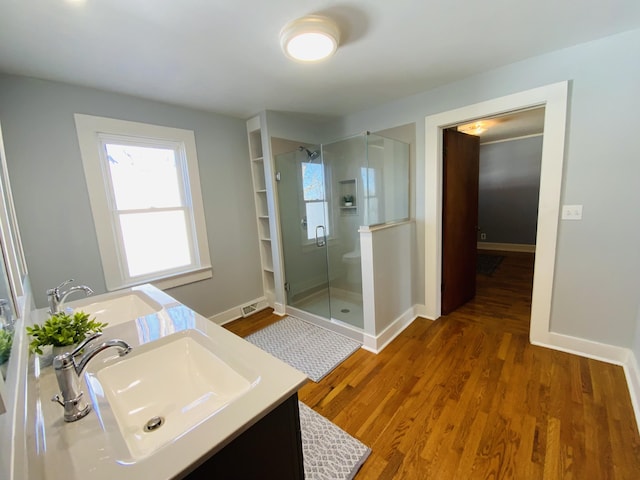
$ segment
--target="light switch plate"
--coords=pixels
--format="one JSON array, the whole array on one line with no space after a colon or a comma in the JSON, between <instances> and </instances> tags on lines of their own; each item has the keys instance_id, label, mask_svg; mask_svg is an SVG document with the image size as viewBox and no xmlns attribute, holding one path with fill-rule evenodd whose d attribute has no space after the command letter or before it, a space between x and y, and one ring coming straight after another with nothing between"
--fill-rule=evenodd
<instances>
[{"instance_id":1,"label":"light switch plate","mask_svg":"<svg viewBox=\"0 0 640 480\"><path fill-rule=\"evenodd\" d=\"M582 220L582 211L583 205L563 205L562 210L562 220Z\"/></svg>"}]
</instances>

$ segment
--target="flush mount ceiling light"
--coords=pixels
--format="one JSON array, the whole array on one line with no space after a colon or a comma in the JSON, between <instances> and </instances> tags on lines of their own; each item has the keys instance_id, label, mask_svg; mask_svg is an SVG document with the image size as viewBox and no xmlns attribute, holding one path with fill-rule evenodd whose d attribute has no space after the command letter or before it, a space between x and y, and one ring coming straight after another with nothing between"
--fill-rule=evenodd
<instances>
[{"instance_id":1,"label":"flush mount ceiling light","mask_svg":"<svg viewBox=\"0 0 640 480\"><path fill-rule=\"evenodd\" d=\"M292 59L304 62L314 62L322 60L332 55L336 50L338 46L340 34L337 24L331 19L327 17L316 15L309 15L290 22L283 28L280 34L280 40L282 49L287 56Z\"/></svg>"},{"instance_id":2,"label":"flush mount ceiling light","mask_svg":"<svg viewBox=\"0 0 640 480\"><path fill-rule=\"evenodd\" d=\"M478 136L487 130L487 127L485 123L481 121L478 121L459 126L457 128L458 131L466 134Z\"/></svg>"},{"instance_id":3,"label":"flush mount ceiling light","mask_svg":"<svg viewBox=\"0 0 640 480\"><path fill-rule=\"evenodd\" d=\"M458 126L457 129L460 132L465 133L471 135L479 136L490 128L500 123L500 119L485 119L476 121L463 125Z\"/></svg>"}]
</instances>

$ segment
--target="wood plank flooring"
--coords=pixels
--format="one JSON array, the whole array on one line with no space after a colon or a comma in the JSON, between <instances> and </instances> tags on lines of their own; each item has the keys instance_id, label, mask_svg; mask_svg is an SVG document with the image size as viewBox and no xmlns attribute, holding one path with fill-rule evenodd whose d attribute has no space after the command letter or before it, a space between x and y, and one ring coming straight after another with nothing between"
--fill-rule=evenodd
<instances>
[{"instance_id":1,"label":"wood plank flooring","mask_svg":"<svg viewBox=\"0 0 640 480\"><path fill-rule=\"evenodd\" d=\"M355 479L640 479L640 440L622 368L604 363L531 345L528 341L533 255L505 253L506 257L492 277L478 275L478 290L476 298L456 311L434 322L419 317L378 356L362 349L350 357L319 383L308 382L298 394L302 401L372 448L372 453ZM226 325L229 329L243 337L280 319L268 310Z\"/></svg>"}]
</instances>

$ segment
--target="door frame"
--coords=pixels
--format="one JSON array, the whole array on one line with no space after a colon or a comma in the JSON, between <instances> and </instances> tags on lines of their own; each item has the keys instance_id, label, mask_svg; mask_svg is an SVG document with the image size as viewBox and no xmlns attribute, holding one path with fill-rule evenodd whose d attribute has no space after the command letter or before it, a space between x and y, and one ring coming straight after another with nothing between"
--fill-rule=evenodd
<instances>
[{"instance_id":1,"label":"door frame","mask_svg":"<svg viewBox=\"0 0 640 480\"><path fill-rule=\"evenodd\" d=\"M509 113L524 109L543 106L545 110L536 242L530 330L530 341L534 343L549 343L551 306L563 172L569 81L564 81L443 112L425 117L425 303L427 316L435 320L441 316L442 220L442 143L442 129L470 122L479 118Z\"/></svg>"}]
</instances>

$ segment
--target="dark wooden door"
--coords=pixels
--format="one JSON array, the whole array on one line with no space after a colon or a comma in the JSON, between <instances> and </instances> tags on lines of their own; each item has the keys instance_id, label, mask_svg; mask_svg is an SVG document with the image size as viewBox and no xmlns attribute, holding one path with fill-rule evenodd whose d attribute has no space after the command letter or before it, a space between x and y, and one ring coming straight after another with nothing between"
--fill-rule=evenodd
<instances>
[{"instance_id":1,"label":"dark wooden door","mask_svg":"<svg viewBox=\"0 0 640 480\"><path fill-rule=\"evenodd\" d=\"M479 137L465 134L448 128L444 131L443 148L443 193L442 242L442 286L441 313L445 315L455 310L475 296L476 288L476 274L479 162Z\"/></svg>"}]
</instances>

